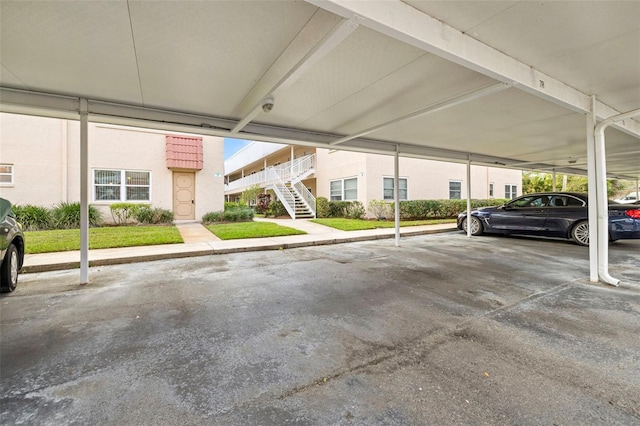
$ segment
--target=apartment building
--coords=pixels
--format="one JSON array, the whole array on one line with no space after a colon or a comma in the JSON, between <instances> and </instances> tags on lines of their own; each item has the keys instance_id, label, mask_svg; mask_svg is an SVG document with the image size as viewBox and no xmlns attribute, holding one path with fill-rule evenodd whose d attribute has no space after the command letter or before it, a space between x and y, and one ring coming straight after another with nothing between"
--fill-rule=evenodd
<instances>
[{"instance_id":1,"label":"apartment building","mask_svg":"<svg viewBox=\"0 0 640 426\"><path fill-rule=\"evenodd\" d=\"M176 220L199 220L206 212L223 210L224 201L224 140L219 137L172 133L138 128L90 123L88 127L90 184L88 190L90 203L101 211L104 220L111 220L109 205L119 202L143 203L173 211ZM61 202L76 202L80 200L80 126L78 121L37 117L2 113L0 117L0 195L15 204L28 204L51 206Z\"/></svg>"},{"instance_id":2,"label":"apartment building","mask_svg":"<svg viewBox=\"0 0 640 426\"><path fill-rule=\"evenodd\" d=\"M289 204L292 210L289 214L296 215L296 204L302 216L315 215L315 197L325 197L330 200L361 201L366 207L372 199L394 201L394 160L393 156L259 142L254 142L236 153L225 161L225 196L227 200L238 200L243 190L255 185L274 190L285 206ZM465 164L401 157L399 161L399 199L404 200L429 199L461 199L467 197L467 173ZM500 198L512 198L521 194L521 172L517 170L471 165L471 198L483 199Z\"/></svg>"}]
</instances>

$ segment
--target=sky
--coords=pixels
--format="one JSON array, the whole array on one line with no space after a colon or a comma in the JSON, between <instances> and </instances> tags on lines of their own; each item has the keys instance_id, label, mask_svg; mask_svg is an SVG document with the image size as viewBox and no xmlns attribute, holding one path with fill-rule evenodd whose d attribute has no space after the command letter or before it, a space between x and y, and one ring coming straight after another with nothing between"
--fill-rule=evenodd
<instances>
[{"instance_id":1,"label":"sky","mask_svg":"<svg viewBox=\"0 0 640 426\"><path fill-rule=\"evenodd\" d=\"M252 141L248 140L228 138L224 138L224 160L225 160L238 151L252 142Z\"/></svg>"}]
</instances>

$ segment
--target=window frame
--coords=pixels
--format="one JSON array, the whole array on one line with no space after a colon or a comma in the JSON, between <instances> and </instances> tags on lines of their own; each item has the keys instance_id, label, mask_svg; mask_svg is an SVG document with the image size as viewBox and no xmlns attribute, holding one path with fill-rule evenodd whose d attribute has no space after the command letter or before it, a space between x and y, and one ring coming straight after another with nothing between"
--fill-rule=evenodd
<instances>
[{"instance_id":1,"label":"window frame","mask_svg":"<svg viewBox=\"0 0 640 426\"><path fill-rule=\"evenodd\" d=\"M0 176L9 176L9 180L8 182L4 182L0 181L0 186L13 186L15 182L14 180L15 174L15 168L14 164L4 163L0 163L0 167L6 167L10 169L10 172L0 172Z\"/></svg>"},{"instance_id":2,"label":"window frame","mask_svg":"<svg viewBox=\"0 0 640 426\"><path fill-rule=\"evenodd\" d=\"M92 168L92 196L93 202L100 203L119 203L123 202L132 203L152 203L152 172L149 170L127 169L99 168ZM103 184L96 184L96 172L102 172L100 171L114 172L118 172L120 177L118 184L113 184L109 185ZM119 187L119 199L98 199L97 196L96 187L104 186ZM127 173L144 173L148 174L148 185L132 184L131 185L127 184ZM136 199L128 199L127 192L128 194L127 188L148 188L148 198L144 200Z\"/></svg>"},{"instance_id":3,"label":"window frame","mask_svg":"<svg viewBox=\"0 0 640 426\"><path fill-rule=\"evenodd\" d=\"M494 182L490 182L489 185L489 198L495 198L495 187Z\"/></svg>"},{"instance_id":4,"label":"window frame","mask_svg":"<svg viewBox=\"0 0 640 426\"><path fill-rule=\"evenodd\" d=\"M382 199L385 201L391 201L395 200L395 177L387 176L383 176L382 195ZM399 200L404 201L408 200L408 177L399 177ZM391 188L392 194L391 198L386 198L385 192L389 189L385 187L385 183L387 180L391 180L392 184ZM404 189L400 187L401 181L405 181L405 185ZM404 199L402 196L404 190Z\"/></svg>"},{"instance_id":5,"label":"window frame","mask_svg":"<svg viewBox=\"0 0 640 426\"><path fill-rule=\"evenodd\" d=\"M357 176L352 176L354 177L349 177L337 179L333 179L329 181L329 201L358 201L358 180ZM355 194L355 198L351 198L347 199L346 196L347 189L345 187L345 181L355 180ZM332 183L340 182L340 198L333 198L338 196L334 195L334 191L332 187ZM347 191L353 191L354 189L350 189Z\"/></svg>"},{"instance_id":6,"label":"window frame","mask_svg":"<svg viewBox=\"0 0 640 426\"><path fill-rule=\"evenodd\" d=\"M505 184L505 199L509 199L510 200L516 198L517 198L518 186L517 184ZM509 188L510 193L506 192L509 190L506 188Z\"/></svg>"},{"instance_id":7,"label":"window frame","mask_svg":"<svg viewBox=\"0 0 640 426\"><path fill-rule=\"evenodd\" d=\"M451 180L450 178L448 186L449 194L449 199L452 200L458 199L462 199L462 180ZM452 189L451 185L454 184L459 184L460 188L457 190ZM452 192L459 192L459 196L458 198L452 197Z\"/></svg>"}]
</instances>

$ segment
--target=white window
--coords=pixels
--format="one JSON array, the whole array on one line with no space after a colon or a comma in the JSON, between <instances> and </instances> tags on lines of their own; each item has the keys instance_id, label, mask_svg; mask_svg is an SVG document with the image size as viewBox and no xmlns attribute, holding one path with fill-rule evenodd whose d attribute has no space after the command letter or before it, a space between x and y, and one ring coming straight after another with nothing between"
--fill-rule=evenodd
<instances>
[{"instance_id":1,"label":"white window","mask_svg":"<svg viewBox=\"0 0 640 426\"><path fill-rule=\"evenodd\" d=\"M394 200L394 178L384 177L383 180L383 200ZM399 200L407 200L407 178L399 178Z\"/></svg>"},{"instance_id":2,"label":"white window","mask_svg":"<svg viewBox=\"0 0 640 426\"><path fill-rule=\"evenodd\" d=\"M494 183L490 183L489 186L489 196L490 198L494 198Z\"/></svg>"},{"instance_id":3,"label":"white window","mask_svg":"<svg viewBox=\"0 0 640 426\"><path fill-rule=\"evenodd\" d=\"M449 184L449 199L461 199L462 190L461 192L462 185L462 181L450 181Z\"/></svg>"},{"instance_id":4,"label":"white window","mask_svg":"<svg viewBox=\"0 0 640 426\"><path fill-rule=\"evenodd\" d=\"M145 171L109 170L103 170L93 169L94 178L93 193L95 201L150 201L151 172Z\"/></svg>"},{"instance_id":5,"label":"white window","mask_svg":"<svg viewBox=\"0 0 640 426\"><path fill-rule=\"evenodd\" d=\"M6 186L13 185L14 181L13 178L13 174L14 170L13 165L7 164L0 164L0 185Z\"/></svg>"},{"instance_id":6,"label":"white window","mask_svg":"<svg viewBox=\"0 0 640 426\"><path fill-rule=\"evenodd\" d=\"M338 180L330 181L330 200L341 200L350 201L357 200L357 178L350 178L348 179L342 179Z\"/></svg>"},{"instance_id":7,"label":"white window","mask_svg":"<svg viewBox=\"0 0 640 426\"><path fill-rule=\"evenodd\" d=\"M505 184L505 198L508 199L512 199L516 197L517 195L517 185L511 185L507 184L506 186Z\"/></svg>"}]
</instances>

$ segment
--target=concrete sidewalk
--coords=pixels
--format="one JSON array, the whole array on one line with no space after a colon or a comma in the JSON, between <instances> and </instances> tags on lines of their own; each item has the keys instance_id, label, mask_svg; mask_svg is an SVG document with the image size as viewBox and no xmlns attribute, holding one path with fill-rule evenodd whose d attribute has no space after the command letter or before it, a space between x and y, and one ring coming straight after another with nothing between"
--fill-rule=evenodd
<instances>
[{"instance_id":1,"label":"concrete sidewalk","mask_svg":"<svg viewBox=\"0 0 640 426\"><path fill-rule=\"evenodd\" d=\"M198 256L254 251L276 250L318 245L335 244L389 238L395 238L395 228L354 231L341 231L311 222L304 219L267 219L257 218L256 221L266 221L301 230L307 234L290 236L230 240L222 241L199 223L185 223L176 225L185 241L183 244L176 244L89 250L89 266L96 266ZM80 264L80 251L68 251L51 253L26 255L22 273L40 272L78 268ZM400 229L401 237L455 231L455 223L406 227Z\"/></svg>"}]
</instances>

